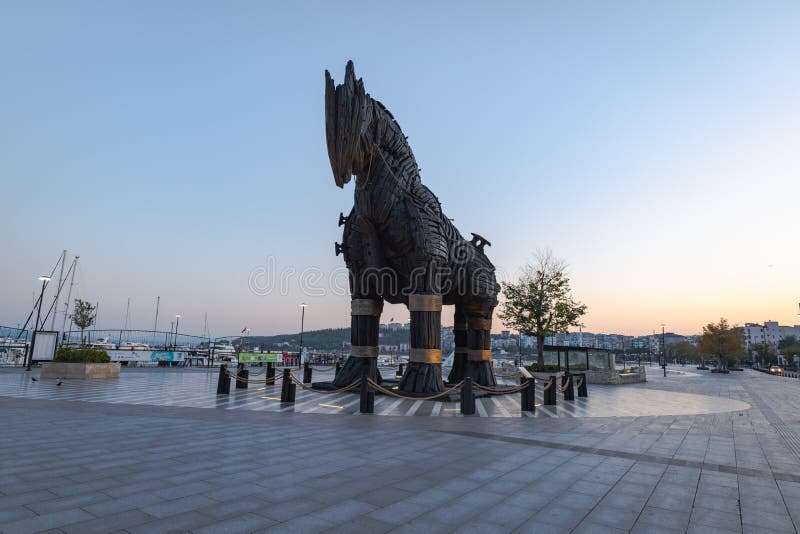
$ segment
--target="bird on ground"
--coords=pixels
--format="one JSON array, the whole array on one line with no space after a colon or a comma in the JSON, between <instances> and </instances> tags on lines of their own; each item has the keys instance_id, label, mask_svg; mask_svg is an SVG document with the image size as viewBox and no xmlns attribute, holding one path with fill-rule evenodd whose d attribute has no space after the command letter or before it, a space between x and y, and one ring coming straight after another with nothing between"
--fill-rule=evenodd
<instances>
[{"instance_id":1,"label":"bird on ground","mask_svg":"<svg viewBox=\"0 0 800 534\"><path fill-rule=\"evenodd\" d=\"M56 379L58 380L56 384L57 386L61 386L63 382L61 382L63 381L59 378Z\"/></svg>"},{"instance_id":2,"label":"bird on ground","mask_svg":"<svg viewBox=\"0 0 800 534\"><path fill-rule=\"evenodd\" d=\"M38 379L34 377L31 377L31 381L36 382L38 381Z\"/></svg>"}]
</instances>

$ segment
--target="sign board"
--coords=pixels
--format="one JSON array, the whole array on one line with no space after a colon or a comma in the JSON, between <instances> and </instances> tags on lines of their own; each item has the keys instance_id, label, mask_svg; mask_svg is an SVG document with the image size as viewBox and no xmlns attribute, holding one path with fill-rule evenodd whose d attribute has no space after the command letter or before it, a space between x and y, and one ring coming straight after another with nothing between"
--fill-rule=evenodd
<instances>
[{"instance_id":1,"label":"sign board","mask_svg":"<svg viewBox=\"0 0 800 534\"><path fill-rule=\"evenodd\" d=\"M135 350L106 350L112 362L124 361L131 362L181 362L186 359L187 353L183 351L170 351L148 350L143 351Z\"/></svg>"},{"instance_id":2,"label":"sign board","mask_svg":"<svg viewBox=\"0 0 800 534\"><path fill-rule=\"evenodd\" d=\"M49 331L36 331L34 334L34 352L31 359L33 361L51 361L54 359L59 332Z\"/></svg>"},{"instance_id":3,"label":"sign board","mask_svg":"<svg viewBox=\"0 0 800 534\"><path fill-rule=\"evenodd\" d=\"M281 363L283 362L283 353L240 353L237 360L241 363L260 363L264 362Z\"/></svg>"}]
</instances>

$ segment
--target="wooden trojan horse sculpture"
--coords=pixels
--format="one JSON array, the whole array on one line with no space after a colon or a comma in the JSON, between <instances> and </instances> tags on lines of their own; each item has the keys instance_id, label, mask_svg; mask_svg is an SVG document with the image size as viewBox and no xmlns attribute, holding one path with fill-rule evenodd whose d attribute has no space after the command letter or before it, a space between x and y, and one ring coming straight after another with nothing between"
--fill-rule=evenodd
<instances>
[{"instance_id":1,"label":"wooden trojan horse sculpture","mask_svg":"<svg viewBox=\"0 0 800 534\"><path fill-rule=\"evenodd\" d=\"M400 391L411 394L428 394L442 391L441 305L455 305L454 331L455 343L454 363L448 379L452 384L468 376L484 386L497 384L492 370L490 336L492 313L497 303L498 286L494 267L483 251L488 241L475 233L470 241L465 240L442 211L438 199L420 180L420 170L405 136L390 112L379 102L366 93L361 79L356 80L352 61L347 64L344 84L336 85L326 70L325 112L328 153L336 185L343 188L354 174L356 178L354 206L347 218L340 213L339 225L344 227L342 244L336 243L336 255L342 253L349 271L351 295L351 355L335 379L335 386L346 386L364 373L378 381L377 364L380 316L384 302L407 304L411 317L410 360L400 383Z\"/></svg>"}]
</instances>

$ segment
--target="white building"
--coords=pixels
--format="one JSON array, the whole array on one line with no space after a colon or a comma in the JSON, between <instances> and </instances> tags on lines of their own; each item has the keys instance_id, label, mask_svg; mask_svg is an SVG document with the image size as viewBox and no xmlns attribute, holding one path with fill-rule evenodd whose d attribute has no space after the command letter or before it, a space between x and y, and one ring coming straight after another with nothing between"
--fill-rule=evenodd
<instances>
[{"instance_id":1,"label":"white building","mask_svg":"<svg viewBox=\"0 0 800 534\"><path fill-rule=\"evenodd\" d=\"M762 326L756 323L746 323L744 329L745 347L750 352L751 345L756 344L765 343L777 347L778 343L787 337L792 336L800 340L800 325L788 326L780 326L777 321L765 321Z\"/></svg>"}]
</instances>

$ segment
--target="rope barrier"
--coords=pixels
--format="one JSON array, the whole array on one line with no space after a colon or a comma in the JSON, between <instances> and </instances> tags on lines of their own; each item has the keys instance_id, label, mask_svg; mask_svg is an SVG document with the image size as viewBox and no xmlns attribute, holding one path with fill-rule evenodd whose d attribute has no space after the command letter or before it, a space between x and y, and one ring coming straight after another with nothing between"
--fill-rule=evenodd
<instances>
[{"instance_id":1,"label":"rope barrier","mask_svg":"<svg viewBox=\"0 0 800 534\"><path fill-rule=\"evenodd\" d=\"M400 394L384 388L375 382L371 378L367 378L368 384L378 391L386 395L398 398L410 400L431 400L445 396L456 390L460 389L464 382L463 380L449 389L434 395L427 397L413 397Z\"/></svg>"},{"instance_id":2,"label":"rope barrier","mask_svg":"<svg viewBox=\"0 0 800 534\"><path fill-rule=\"evenodd\" d=\"M349 385L339 389L330 391L316 389L303 383L290 373L291 380L305 390L315 392L313 393L328 394L334 394L349 391L360 385L361 381L361 378L356 379L354 382Z\"/></svg>"},{"instance_id":3,"label":"rope barrier","mask_svg":"<svg viewBox=\"0 0 800 534\"><path fill-rule=\"evenodd\" d=\"M496 375L497 378L513 378L521 376L521 373L518 371L510 374L501 375L501 374Z\"/></svg>"},{"instance_id":4,"label":"rope barrier","mask_svg":"<svg viewBox=\"0 0 800 534\"><path fill-rule=\"evenodd\" d=\"M513 387L502 389L489 388L473 382L473 387L479 390L487 392L490 394L494 394L499 395L515 393L521 391L527 387L528 387L528 383Z\"/></svg>"},{"instance_id":5,"label":"rope barrier","mask_svg":"<svg viewBox=\"0 0 800 534\"><path fill-rule=\"evenodd\" d=\"M226 371L227 376L235 380L246 383L251 384L268 384L277 382L283 376L276 374L274 377L261 380L252 380L248 378L243 378L238 375L227 370Z\"/></svg>"},{"instance_id":6,"label":"rope barrier","mask_svg":"<svg viewBox=\"0 0 800 534\"><path fill-rule=\"evenodd\" d=\"M542 390L543 392L548 390L553 384L553 382L548 381L542 388Z\"/></svg>"},{"instance_id":7,"label":"rope barrier","mask_svg":"<svg viewBox=\"0 0 800 534\"><path fill-rule=\"evenodd\" d=\"M576 387L579 388L582 386L585 380L586 379L582 376L578 378L578 379L576 382Z\"/></svg>"},{"instance_id":8,"label":"rope barrier","mask_svg":"<svg viewBox=\"0 0 800 534\"><path fill-rule=\"evenodd\" d=\"M563 386L558 386L559 391L562 392L562 393L567 391L571 387L571 383L569 381L562 387Z\"/></svg>"}]
</instances>

